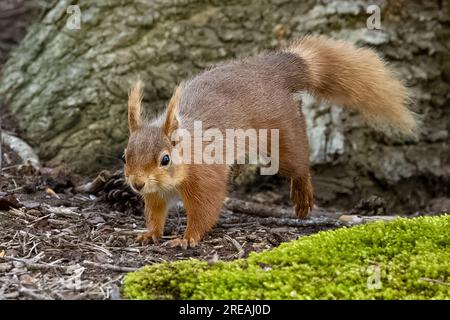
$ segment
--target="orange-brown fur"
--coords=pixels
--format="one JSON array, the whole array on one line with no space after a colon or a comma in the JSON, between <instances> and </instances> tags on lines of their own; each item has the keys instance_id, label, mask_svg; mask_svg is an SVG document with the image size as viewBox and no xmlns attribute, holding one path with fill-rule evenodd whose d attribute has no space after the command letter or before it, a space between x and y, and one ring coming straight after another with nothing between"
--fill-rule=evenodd
<instances>
[{"instance_id":1,"label":"orange-brown fur","mask_svg":"<svg viewBox=\"0 0 450 320\"><path fill-rule=\"evenodd\" d=\"M144 194L145 208L144 213L146 224L148 231L138 237L138 241L143 242L149 241L158 242L158 239L163 235L164 229L164 224L166 219L167 211L167 205L166 200L157 193Z\"/></svg>"},{"instance_id":2,"label":"orange-brown fur","mask_svg":"<svg viewBox=\"0 0 450 320\"><path fill-rule=\"evenodd\" d=\"M359 111L372 126L385 131L413 135L416 131L416 123L412 113L406 108L407 96L406 90L399 81L394 78L381 59L370 49L356 48L351 44L322 37L305 37L282 51L263 53L259 55L219 65L198 75L177 88L164 115L149 122L141 120L142 83L138 82L131 90L128 104L130 136L125 153L126 158L125 175L128 183L143 195L145 203L145 214L149 231L140 237L139 241L156 240L162 236L168 202L176 195L182 196L188 220L187 227L183 238L172 241L172 245L194 246L217 221L227 192L229 165L187 164L171 164L163 167L161 160L174 146L170 138L175 129L182 128L192 132L194 121L202 120L204 129L215 128L224 131L228 128L279 129L279 172L291 180L291 198L295 205L295 214L301 218L305 217L313 206L313 191L309 169L309 150L304 117L298 104L293 98L293 93L306 90L318 98L332 101Z\"/></svg>"},{"instance_id":3,"label":"orange-brown fur","mask_svg":"<svg viewBox=\"0 0 450 320\"><path fill-rule=\"evenodd\" d=\"M356 110L364 116L368 124L379 130L395 134L414 136L417 131L416 118L405 106L408 100L407 90L393 75L391 71L385 67L384 61L378 57L375 52L367 48L356 48L348 42L328 39L322 36L307 36L293 43L286 51L294 53L304 58L308 63L311 80L309 89L313 95L320 99L331 100L336 103Z\"/></svg>"}]
</instances>

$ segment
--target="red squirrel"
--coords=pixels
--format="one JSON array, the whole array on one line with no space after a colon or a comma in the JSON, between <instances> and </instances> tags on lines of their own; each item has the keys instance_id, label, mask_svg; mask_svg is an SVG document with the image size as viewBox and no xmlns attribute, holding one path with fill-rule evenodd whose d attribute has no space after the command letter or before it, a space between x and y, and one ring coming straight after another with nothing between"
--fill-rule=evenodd
<instances>
[{"instance_id":1,"label":"red squirrel","mask_svg":"<svg viewBox=\"0 0 450 320\"><path fill-rule=\"evenodd\" d=\"M313 205L313 190L309 167L309 148L304 117L294 94L298 92L307 92L319 99L329 101L360 112L369 125L381 130L412 136L416 133L417 125L414 115L406 106L408 99L407 90L393 75L376 53L366 48L357 48L348 42L334 40L321 36L307 36L296 41L286 48L220 64L201 73L177 87L163 115L150 121L141 118L141 107L143 84L139 80L130 90L128 106L129 141L124 153L124 177L134 191L142 194L145 204L145 217L148 231L137 238L140 242L157 241L162 236L169 202L176 196L181 196L187 215L187 226L183 238L172 240L170 244L184 248L196 246L202 237L217 223L226 193L231 164L175 163L170 156L175 145L171 138L175 130L184 129L192 132L195 121L201 121L204 128L217 128L221 130L232 128L279 129L279 172L290 180L291 198L295 206L294 211L299 218L306 218Z\"/></svg>"}]
</instances>

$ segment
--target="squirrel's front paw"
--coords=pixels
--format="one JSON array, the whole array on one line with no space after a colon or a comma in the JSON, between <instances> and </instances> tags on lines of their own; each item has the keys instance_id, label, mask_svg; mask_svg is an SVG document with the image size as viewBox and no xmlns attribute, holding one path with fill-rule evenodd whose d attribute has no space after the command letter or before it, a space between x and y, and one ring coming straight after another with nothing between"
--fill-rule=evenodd
<instances>
[{"instance_id":1,"label":"squirrel's front paw","mask_svg":"<svg viewBox=\"0 0 450 320\"><path fill-rule=\"evenodd\" d=\"M144 245L151 243L158 244L161 236L152 231L149 231L137 236L135 241Z\"/></svg>"},{"instance_id":2,"label":"squirrel's front paw","mask_svg":"<svg viewBox=\"0 0 450 320\"><path fill-rule=\"evenodd\" d=\"M169 244L172 247L180 247L184 249L186 249L189 247L191 247L192 248L197 246L198 244L198 240L196 240L193 238L188 239L184 238L182 239L178 238L170 241Z\"/></svg>"}]
</instances>

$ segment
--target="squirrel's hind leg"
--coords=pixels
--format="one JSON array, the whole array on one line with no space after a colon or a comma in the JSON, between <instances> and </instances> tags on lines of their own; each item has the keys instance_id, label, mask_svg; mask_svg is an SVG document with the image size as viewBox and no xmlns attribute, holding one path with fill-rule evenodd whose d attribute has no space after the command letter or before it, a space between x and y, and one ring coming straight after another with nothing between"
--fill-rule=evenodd
<instances>
[{"instance_id":1,"label":"squirrel's hind leg","mask_svg":"<svg viewBox=\"0 0 450 320\"><path fill-rule=\"evenodd\" d=\"M309 147L303 115L300 112L297 117L292 117L289 125L285 126L287 129L281 137L280 144L280 172L291 180L291 186L290 197L295 206L295 214L300 218L305 218L313 207L313 188L311 180L309 164Z\"/></svg>"},{"instance_id":2,"label":"squirrel's hind leg","mask_svg":"<svg viewBox=\"0 0 450 320\"><path fill-rule=\"evenodd\" d=\"M300 218L305 218L312 209L313 205L313 189L311 181L310 174L299 177L291 178L291 186L290 199L294 202L295 206L294 210L296 215Z\"/></svg>"}]
</instances>

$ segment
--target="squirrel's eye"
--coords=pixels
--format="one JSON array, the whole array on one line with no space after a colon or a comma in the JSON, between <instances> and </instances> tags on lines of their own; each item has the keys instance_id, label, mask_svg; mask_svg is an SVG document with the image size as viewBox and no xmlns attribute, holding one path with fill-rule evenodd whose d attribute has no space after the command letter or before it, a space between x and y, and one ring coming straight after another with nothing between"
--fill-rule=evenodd
<instances>
[{"instance_id":1,"label":"squirrel's eye","mask_svg":"<svg viewBox=\"0 0 450 320\"><path fill-rule=\"evenodd\" d=\"M126 164L126 158L124 153L121 158L124 164L125 162Z\"/></svg>"},{"instance_id":2,"label":"squirrel's eye","mask_svg":"<svg viewBox=\"0 0 450 320\"><path fill-rule=\"evenodd\" d=\"M166 166L170 163L170 159L169 155L166 154L162 157L161 162L161 166Z\"/></svg>"}]
</instances>

